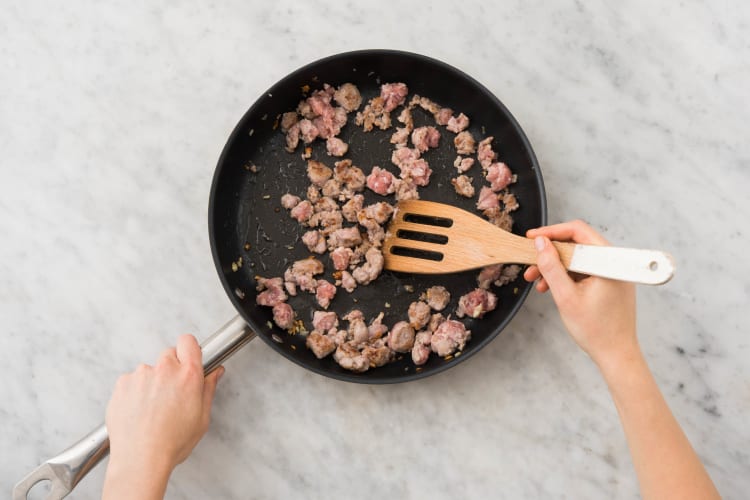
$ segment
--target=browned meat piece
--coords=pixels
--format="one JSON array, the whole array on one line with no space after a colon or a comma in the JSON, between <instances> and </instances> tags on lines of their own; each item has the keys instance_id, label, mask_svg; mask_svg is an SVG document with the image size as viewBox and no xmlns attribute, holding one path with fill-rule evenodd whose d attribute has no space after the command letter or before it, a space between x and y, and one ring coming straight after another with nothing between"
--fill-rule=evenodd
<instances>
[{"instance_id":1,"label":"browned meat piece","mask_svg":"<svg viewBox=\"0 0 750 500\"><path fill-rule=\"evenodd\" d=\"M294 111L283 113L280 124L282 132L286 132L285 133L291 129L293 125L297 124L299 120L298 114Z\"/></svg>"},{"instance_id":2,"label":"browned meat piece","mask_svg":"<svg viewBox=\"0 0 750 500\"><path fill-rule=\"evenodd\" d=\"M356 288L357 284L356 280L353 277L348 271L344 270L341 275L341 285L346 291L350 293Z\"/></svg>"},{"instance_id":3,"label":"browned meat piece","mask_svg":"<svg viewBox=\"0 0 750 500\"><path fill-rule=\"evenodd\" d=\"M292 153L298 146L301 133L300 125L296 122L286 133L286 139L285 137L286 144L285 151Z\"/></svg>"},{"instance_id":4,"label":"browned meat piece","mask_svg":"<svg viewBox=\"0 0 750 500\"><path fill-rule=\"evenodd\" d=\"M408 309L408 317L410 325L416 330L420 330L429 323L431 312L430 307L427 303L420 301L416 301L411 303Z\"/></svg>"},{"instance_id":5,"label":"browned meat piece","mask_svg":"<svg viewBox=\"0 0 750 500\"><path fill-rule=\"evenodd\" d=\"M438 147L440 136L439 132L435 127L429 126L415 128L411 135L412 142L417 150L421 152L425 152L430 148L434 148Z\"/></svg>"},{"instance_id":6,"label":"browned meat piece","mask_svg":"<svg viewBox=\"0 0 750 500\"><path fill-rule=\"evenodd\" d=\"M361 266L356 268L352 273L352 275L359 284L366 285L378 277L382 270L384 261L382 253L377 247L372 247L367 250L365 257L366 262Z\"/></svg>"},{"instance_id":7,"label":"browned meat piece","mask_svg":"<svg viewBox=\"0 0 750 500\"><path fill-rule=\"evenodd\" d=\"M319 187L322 187L328 179L332 178L333 171L323 163L315 160L308 160L307 173L308 177L313 184Z\"/></svg>"},{"instance_id":8,"label":"browned meat piece","mask_svg":"<svg viewBox=\"0 0 750 500\"><path fill-rule=\"evenodd\" d=\"M494 310L497 304L497 298L495 294L484 289L480 288L476 289L460 297L456 314L459 317L468 316L472 318L479 318L483 317L485 313Z\"/></svg>"},{"instance_id":9,"label":"browned meat piece","mask_svg":"<svg viewBox=\"0 0 750 500\"><path fill-rule=\"evenodd\" d=\"M338 247L330 252L330 257L333 263L334 269L341 271L346 270L349 265L353 252L350 248L342 247Z\"/></svg>"},{"instance_id":10,"label":"browned meat piece","mask_svg":"<svg viewBox=\"0 0 750 500\"><path fill-rule=\"evenodd\" d=\"M394 207L385 202L377 202L363 208L358 215L358 219L364 217L375 220L379 224L384 224L389 220L394 211Z\"/></svg>"},{"instance_id":11,"label":"browned meat piece","mask_svg":"<svg viewBox=\"0 0 750 500\"><path fill-rule=\"evenodd\" d=\"M397 148L392 155L392 162L400 168L401 172L400 176L403 179L409 178L415 184L419 186L425 186L429 183L429 179L432 172L428 164L424 159L420 158L420 153L418 149L402 148Z\"/></svg>"},{"instance_id":12,"label":"browned meat piece","mask_svg":"<svg viewBox=\"0 0 750 500\"><path fill-rule=\"evenodd\" d=\"M313 214L308 221L308 225L311 227L321 227L321 231L324 236L327 236L341 228L343 221L343 217L340 210L336 209L337 210L326 210Z\"/></svg>"},{"instance_id":13,"label":"browned meat piece","mask_svg":"<svg viewBox=\"0 0 750 500\"><path fill-rule=\"evenodd\" d=\"M344 316L343 315L342 319L348 321L352 321L356 319L360 319L364 320L365 319L364 315L361 310L357 309L353 309Z\"/></svg>"},{"instance_id":14,"label":"browned meat piece","mask_svg":"<svg viewBox=\"0 0 750 500\"><path fill-rule=\"evenodd\" d=\"M398 201L414 199L419 199L418 189L415 183L410 179L394 179L395 193L396 200Z\"/></svg>"},{"instance_id":15,"label":"browned meat piece","mask_svg":"<svg viewBox=\"0 0 750 500\"><path fill-rule=\"evenodd\" d=\"M371 340L375 339L379 339L388 332L388 327L381 322L384 316L384 312L380 312L377 317L372 320L368 328L368 333Z\"/></svg>"},{"instance_id":16,"label":"browned meat piece","mask_svg":"<svg viewBox=\"0 0 750 500\"><path fill-rule=\"evenodd\" d=\"M320 278L317 282L316 295L316 299L318 303L323 309L327 309L331 301L334 297L336 293L336 286L327 281Z\"/></svg>"},{"instance_id":17,"label":"browned meat piece","mask_svg":"<svg viewBox=\"0 0 750 500\"><path fill-rule=\"evenodd\" d=\"M281 203L282 207L288 210L292 209L300 203L300 197L288 193L281 196Z\"/></svg>"},{"instance_id":18,"label":"browned meat piece","mask_svg":"<svg viewBox=\"0 0 750 500\"><path fill-rule=\"evenodd\" d=\"M389 112L393 110L398 106L403 104L408 93L408 88L406 84L402 83L389 83L381 85L381 92L380 96L383 101L384 111Z\"/></svg>"},{"instance_id":19,"label":"browned meat piece","mask_svg":"<svg viewBox=\"0 0 750 500\"><path fill-rule=\"evenodd\" d=\"M324 113L314 118L313 123L317 130L319 137L325 139L336 136L347 122L346 111L342 108L328 108Z\"/></svg>"},{"instance_id":20,"label":"browned meat piece","mask_svg":"<svg viewBox=\"0 0 750 500\"><path fill-rule=\"evenodd\" d=\"M319 230L310 230L303 234L301 239L303 244L305 244L310 252L321 254L325 253L326 249L326 240Z\"/></svg>"},{"instance_id":21,"label":"browned meat piece","mask_svg":"<svg viewBox=\"0 0 750 500\"><path fill-rule=\"evenodd\" d=\"M277 303L273 308L273 319L276 325L283 329L288 329L292 327L294 322L294 314L293 310L289 304L281 302L283 303Z\"/></svg>"},{"instance_id":22,"label":"browned meat piece","mask_svg":"<svg viewBox=\"0 0 750 500\"><path fill-rule=\"evenodd\" d=\"M299 115L306 119L310 119L314 118L315 114L312 109L310 104L305 100L300 101L296 110Z\"/></svg>"},{"instance_id":23,"label":"browned meat piece","mask_svg":"<svg viewBox=\"0 0 750 500\"><path fill-rule=\"evenodd\" d=\"M430 333L434 333L434 332L446 319L441 313L436 313L432 315L429 323L427 329Z\"/></svg>"},{"instance_id":24,"label":"browned meat piece","mask_svg":"<svg viewBox=\"0 0 750 500\"><path fill-rule=\"evenodd\" d=\"M474 186L472 184L472 179L465 175L461 175L456 178L451 179L451 183L454 187L457 194L465 197L470 198L474 196L475 192Z\"/></svg>"},{"instance_id":25,"label":"browned meat piece","mask_svg":"<svg viewBox=\"0 0 750 500\"><path fill-rule=\"evenodd\" d=\"M384 196L393 192L393 183L394 177L390 172L377 166L374 166L366 181L367 187L376 193Z\"/></svg>"},{"instance_id":26,"label":"browned meat piece","mask_svg":"<svg viewBox=\"0 0 750 500\"><path fill-rule=\"evenodd\" d=\"M339 209L338 203L330 197L324 196L318 199L314 204L314 212L334 211Z\"/></svg>"},{"instance_id":27,"label":"browned meat piece","mask_svg":"<svg viewBox=\"0 0 750 500\"><path fill-rule=\"evenodd\" d=\"M340 346L346 342L347 332L346 330L338 330L332 329L325 335L332 339L336 347Z\"/></svg>"},{"instance_id":28,"label":"browned meat piece","mask_svg":"<svg viewBox=\"0 0 750 500\"><path fill-rule=\"evenodd\" d=\"M420 158L421 154L420 154L419 150L410 148L397 148L392 154L391 160L393 164L403 169L407 165L411 164Z\"/></svg>"},{"instance_id":29,"label":"browned meat piece","mask_svg":"<svg viewBox=\"0 0 750 500\"><path fill-rule=\"evenodd\" d=\"M383 366L393 360L394 356L393 352L385 343L382 339L381 340L377 340L371 344L365 346L361 351L362 355L368 359L371 367L378 367Z\"/></svg>"},{"instance_id":30,"label":"browned meat piece","mask_svg":"<svg viewBox=\"0 0 750 500\"><path fill-rule=\"evenodd\" d=\"M358 192L363 190L365 186L365 176L362 170L358 167L352 165L349 159L336 162L334 170L334 178L343 184L345 188L352 192Z\"/></svg>"},{"instance_id":31,"label":"browned meat piece","mask_svg":"<svg viewBox=\"0 0 750 500\"><path fill-rule=\"evenodd\" d=\"M453 117L453 110L450 108L441 108L433 113L437 124L440 125L447 125Z\"/></svg>"},{"instance_id":32,"label":"browned meat piece","mask_svg":"<svg viewBox=\"0 0 750 500\"><path fill-rule=\"evenodd\" d=\"M336 90L333 96L335 102L348 112L354 111L360 107L362 100L361 94L356 86L351 83L345 83Z\"/></svg>"},{"instance_id":33,"label":"browned meat piece","mask_svg":"<svg viewBox=\"0 0 750 500\"><path fill-rule=\"evenodd\" d=\"M405 321L400 321L393 326L389 332L387 338L388 345L393 351L403 353L411 351L414 344L415 334L414 328L410 324Z\"/></svg>"},{"instance_id":34,"label":"browned meat piece","mask_svg":"<svg viewBox=\"0 0 750 500\"><path fill-rule=\"evenodd\" d=\"M514 194L510 193L505 193L501 197L505 210L509 212L517 210L520 206Z\"/></svg>"},{"instance_id":35,"label":"browned meat piece","mask_svg":"<svg viewBox=\"0 0 750 500\"><path fill-rule=\"evenodd\" d=\"M402 111L397 118L399 122L404 124L406 129L410 131L413 129L414 125L413 118L410 107L405 107Z\"/></svg>"},{"instance_id":36,"label":"browned meat piece","mask_svg":"<svg viewBox=\"0 0 750 500\"><path fill-rule=\"evenodd\" d=\"M347 342L337 347L333 356L335 361L343 368L355 372L363 372L368 370L370 366L369 359L365 356L354 346L351 343Z\"/></svg>"},{"instance_id":37,"label":"browned meat piece","mask_svg":"<svg viewBox=\"0 0 750 500\"><path fill-rule=\"evenodd\" d=\"M352 222L357 222L357 214L361 209L365 198L361 195L354 195L351 199L346 202L342 207L342 212L343 216L347 221Z\"/></svg>"},{"instance_id":38,"label":"browned meat piece","mask_svg":"<svg viewBox=\"0 0 750 500\"><path fill-rule=\"evenodd\" d=\"M314 185L309 185L306 192L307 198L311 203L316 203L320 198L321 197L320 188Z\"/></svg>"},{"instance_id":39,"label":"browned meat piece","mask_svg":"<svg viewBox=\"0 0 750 500\"><path fill-rule=\"evenodd\" d=\"M471 133L467 131L459 132L454 139L454 144L457 150L457 154L473 154L476 150L476 142Z\"/></svg>"},{"instance_id":40,"label":"browned meat piece","mask_svg":"<svg viewBox=\"0 0 750 500\"><path fill-rule=\"evenodd\" d=\"M421 331L416 334L414 344L412 350L412 359L415 365L419 366L425 364L429 357L431 350L430 346L431 342L432 333L428 331Z\"/></svg>"},{"instance_id":41,"label":"browned meat piece","mask_svg":"<svg viewBox=\"0 0 750 500\"><path fill-rule=\"evenodd\" d=\"M335 312L321 311L314 311L313 316L312 324L315 331L322 332L327 332L332 329L337 327L339 323L337 316Z\"/></svg>"},{"instance_id":42,"label":"browned meat piece","mask_svg":"<svg viewBox=\"0 0 750 500\"><path fill-rule=\"evenodd\" d=\"M446 288L442 286L433 286L428 288L424 294L424 299L432 310L441 311L446 307L450 300L450 294Z\"/></svg>"},{"instance_id":43,"label":"browned meat piece","mask_svg":"<svg viewBox=\"0 0 750 500\"><path fill-rule=\"evenodd\" d=\"M342 157L348 150L348 146L345 142L340 139L336 137L328 137L326 144L327 153L332 156Z\"/></svg>"},{"instance_id":44,"label":"browned meat piece","mask_svg":"<svg viewBox=\"0 0 750 500\"><path fill-rule=\"evenodd\" d=\"M310 218L313 212L313 205L308 201L306 200L301 202L291 209L290 213L291 217L295 219L299 222L304 224Z\"/></svg>"},{"instance_id":45,"label":"browned meat piece","mask_svg":"<svg viewBox=\"0 0 750 500\"><path fill-rule=\"evenodd\" d=\"M368 341L369 338L368 327L363 319L357 318L350 320L348 330L348 339L354 346L360 346Z\"/></svg>"},{"instance_id":46,"label":"browned meat piece","mask_svg":"<svg viewBox=\"0 0 750 500\"><path fill-rule=\"evenodd\" d=\"M267 279L260 277L256 277L258 291L264 290L256 296L256 303L262 306L273 307L280 303L286 301L288 297L283 288L282 289L283 282L282 278L277 278Z\"/></svg>"},{"instance_id":47,"label":"browned meat piece","mask_svg":"<svg viewBox=\"0 0 750 500\"><path fill-rule=\"evenodd\" d=\"M341 193L341 182L333 178L326 181L321 190L324 197L333 198L337 198Z\"/></svg>"},{"instance_id":48,"label":"browned meat piece","mask_svg":"<svg viewBox=\"0 0 750 500\"><path fill-rule=\"evenodd\" d=\"M451 117L448 121L446 128L451 132L458 133L466 129L469 125L469 118L461 112L458 117Z\"/></svg>"},{"instance_id":49,"label":"browned meat piece","mask_svg":"<svg viewBox=\"0 0 750 500\"><path fill-rule=\"evenodd\" d=\"M333 94L330 91L331 87L324 83L324 89L313 92L311 96L306 99L306 101L315 116L319 116L325 113L331 108L330 103Z\"/></svg>"},{"instance_id":50,"label":"browned meat piece","mask_svg":"<svg viewBox=\"0 0 750 500\"><path fill-rule=\"evenodd\" d=\"M457 156L456 160L454 162L454 167L456 167L459 173L463 173L467 171L474 165L475 161L473 158L462 158L461 156Z\"/></svg>"},{"instance_id":51,"label":"browned meat piece","mask_svg":"<svg viewBox=\"0 0 750 500\"><path fill-rule=\"evenodd\" d=\"M499 208L499 201L497 195L493 192L491 188L487 186L483 186L480 191L478 201L476 206L478 210L485 210L495 208Z\"/></svg>"},{"instance_id":52,"label":"browned meat piece","mask_svg":"<svg viewBox=\"0 0 750 500\"><path fill-rule=\"evenodd\" d=\"M304 119L299 122L299 128L301 137L305 144L309 144L317 138L319 134L319 132L315 125L308 119Z\"/></svg>"},{"instance_id":53,"label":"browned meat piece","mask_svg":"<svg viewBox=\"0 0 750 500\"><path fill-rule=\"evenodd\" d=\"M486 138L479 142L477 149L477 158L481 165L483 169L487 169L493 162L497 156L493 150L491 144L493 140L492 136Z\"/></svg>"},{"instance_id":54,"label":"browned meat piece","mask_svg":"<svg viewBox=\"0 0 750 500\"><path fill-rule=\"evenodd\" d=\"M487 181L490 182L490 186L493 191L496 192L506 188L511 182L513 178L513 174L506 164L501 162L493 163L487 168L486 177Z\"/></svg>"},{"instance_id":55,"label":"browned meat piece","mask_svg":"<svg viewBox=\"0 0 750 500\"><path fill-rule=\"evenodd\" d=\"M494 283L497 286L503 286L507 284L516 280L521 270L521 266L516 264L512 264L503 267L501 275Z\"/></svg>"},{"instance_id":56,"label":"browned meat piece","mask_svg":"<svg viewBox=\"0 0 750 500\"><path fill-rule=\"evenodd\" d=\"M441 356L446 356L464 348L466 341L470 339L471 331L466 329L462 322L449 319L440 324L433 334L431 340L431 350Z\"/></svg>"},{"instance_id":57,"label":"browned meat piece","mask_svg":"<svg viewBox=\"0 0 750 500\"><path fill-rule=\"evenodd\" d=\"M385 229L373 219L369 219L363 216L364 211L360 211L358 218L359 224L367 229L367 241L373 246L380 247L385 237Z\"/></svg>"},{"instance_id":58,"label":"browned meat piece","mask_svg":"<svg viewBox=\"0 0 750 500\"><path fill-rule=\"evenodd\" d=\"M392 135L390 139L390 143L399 146L403 147L407 146L407 143L409 138L410 132L409 128L403 127L397 127L395 132Z\"/></svg>"},{"instance_id":59,"label":"browned meat piece","mask_svg":"<svg viewBox=\"0 0 750 500\"><path fill-rule=\"evenodd\" d=\"M327 356L336 350L336 344L332 338L316 331L312 331L307 337L306 342L307 347L313 352L318 359L321 359Z\"/></svg>"},{"instance_id":60,"label":"browned meat piece","mask_svg":"<svg viewBox=\"0 0 750 500\"><path fill-rule=\"evenodd\" d=\"M309 258L294 262L292 266L285 271L284 282L292 283L304 291L315 292L317 287L317 280L312 276L322 273L324 269L323 263L315 258Z\"/></svg>"},{"instance_id":61,"label":"browned meat piece","mask_svg":"<svg viewBox=\"0 0 750 500\"><path fill-rule=\"evenodd\" d=\"M504 265L500 264L488 266L483 268L478 275L477 278L478 287L484 289L489 289L491 284L497 280L498 280L502 272L503 266Z\"/></svg>"},{"instance_id":62,"label":"browned meat piece","mask_svg":"<svg viewBox=\"0 0 750 500\"><path fill-rule=\"evenodd\" d=\"M376 126L382 130L385 130L391 126L391 120L390 113L384 110L384 100L380 97L375 97L369 101L362 112L358 112L355 118L355 124L363 127L364 131L369 132Z\"/></svg>"},{"instance_id":63,"label":"browned meat piece","mask_svg":"<svg viewBox=\"0 0 750 500\"><path fill-rule=\"evenodd\" d=\"M328 240L329 248L344 247L350 248L354 247L362 242L362 238L358 228L355 226L342 228L336 230L329 235Z\"/></svg>"},{"instance_id":64,"label":"browned meat piece","mask_svg":"<svg viewBox=\"0 0 750 500\"><path fill-rule=\"evenodd\" d=\"M496 226L507 231L511 231L513 223L512 217L507 211L503 210L498 207L494 207L484 210L483 209L483 214Z\"/></svg>"}]
</instances>

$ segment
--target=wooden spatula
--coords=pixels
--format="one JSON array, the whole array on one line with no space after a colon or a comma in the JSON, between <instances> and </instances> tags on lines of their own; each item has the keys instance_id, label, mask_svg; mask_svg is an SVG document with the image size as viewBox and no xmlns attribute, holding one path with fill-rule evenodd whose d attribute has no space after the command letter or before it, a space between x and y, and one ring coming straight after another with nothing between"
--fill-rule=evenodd
<instances>
[{"instance_id":1,"label":"wooden spatula","mask_svg":"<svg viewBox=\"0 0 750 500\"><path fill-rule=\"evenodd\" d=\"M483 218L453 206L429 201L409 200L400 202L389 227L383 247L386 269L401 272L424 274L442 274L474 269L501 263L535 264L537 253L532 239L519 236L499 228ZM674 274L674 264L671 256L661 251L553 242L558 251L565 266L570 271L624 281L655 285L666 283Z\"/></svg>"}]
</instances>

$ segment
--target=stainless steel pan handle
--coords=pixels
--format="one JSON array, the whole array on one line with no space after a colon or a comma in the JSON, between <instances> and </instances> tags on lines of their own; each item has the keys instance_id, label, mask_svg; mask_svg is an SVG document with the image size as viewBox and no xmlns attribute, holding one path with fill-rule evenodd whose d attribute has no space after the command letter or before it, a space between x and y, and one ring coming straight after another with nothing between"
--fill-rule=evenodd
<instances>
[{"instance_id":1,"label":"stainless steel pan handle","mask_svg":"<svg viewBox=\"0 0 750 500\"><path fill-rule=\"evenodd\" d=\"M31 489L39 482L46 480L51 482L46 500L58 500L67 496L84 476L109 453L109 441L106 426L102 424L83 438L56 456L43 463L14 486L12 500L26 500ZM208 375L228 358L257 335L239 315L228 322L202 343L204 373Z\"/></svg>"}]
</instances>

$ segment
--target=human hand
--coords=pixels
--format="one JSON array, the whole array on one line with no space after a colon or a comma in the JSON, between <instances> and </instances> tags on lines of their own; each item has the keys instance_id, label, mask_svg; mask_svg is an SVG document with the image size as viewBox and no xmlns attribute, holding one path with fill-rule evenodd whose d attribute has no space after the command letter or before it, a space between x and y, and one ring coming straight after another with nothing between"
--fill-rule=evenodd
<instances>
[{"instance_id":1,"label":"human hand","mask_svg":"<svg viewBox=\"0 0 750 500\"><path fill-rule=\"evenodd\" d=\"M178 340L176 347L164 350L155 366L141 365L133 372L119 377L108 406L105 419L110 441L110 459L104 493L104 498L125 498L122 493L127 490L132 498L139 498L137 485L141 487L140 498L161 498L169 476L174 467L185 460L208 429L211 406L217 383L224 371L222 366L205 378L201 360L202 354L196 339L191 335L183 335Z\"/></svg>"},{"instance_id":2,"label":"human hand","mask_svg":"<svg viewBox=\"0 0 750 500\"><path fill-rule=\"evenodd\" d=\"M581 220L528 230L527 236L535 239L538 253L537 266L531 266L524 272L524 278L528 281L538 280L535 288L542 293L550 290L564 324L576 343L602 368L616 363L623 358L639 352L636 334L635 287L629 283L590 276L575 280L563 266L557 251L549 239L594 245L610 245L601 235Z\"/></svg>"}]
</instances>

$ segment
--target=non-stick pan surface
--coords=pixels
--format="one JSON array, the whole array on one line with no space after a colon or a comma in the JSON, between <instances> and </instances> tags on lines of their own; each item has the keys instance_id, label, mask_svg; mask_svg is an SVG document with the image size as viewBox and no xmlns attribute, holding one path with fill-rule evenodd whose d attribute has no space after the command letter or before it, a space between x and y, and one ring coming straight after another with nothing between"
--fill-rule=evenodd
<instances>
[{"instance_id":1,"label":"non-stick pan surface","mask_svg":"<svg viewBox=\"0 0 750 500\"><path fill-rule=\"evenodd\" d=\"M471 117L470 131L477 140L489 135L494 136L494 149L519 178L512 188L522 208L514 213L514 232L521 234L546 222L546 206L542 176L532 148L516 120L494 95L466 74L439 61L417 54L385 50L365 50L336 55L311 63L284 78L261 96L237 124L221 155L214 176L209 205L209 231L214 260L223 285L233 304L258 335L276 351L307 369L336 379L364 383L392 383L412 380L434 374L470 357L495 337L506 326L522 304L531 287L520 278L516 282L496 290L500 306L480 320L465 321L473 336L460 356L446 360L435 355L418 371L407 353L391 364L359 374L343 370L330 357L319 360L305 346L305 336L290 334L272 325L271 309L256 305L255 276L280 276L291 262L311 255L299 239L304 230L280 206L280 197L288 192L304 197L307 189L306 161L301 158L302 143L294 155L284 151L285 137L275 123L279 114L296 108L306 84L314 91L326 83L336 86L350 81L359 87L365 101L378 94L381 82L406 82L411 97L415 92ZM408 305L430 286L440 284L452 291L452 301L443 313L453 313L459 296L476 287L476 271L447 275L404 275L386 271L370 286L360 286L352 294L340 289L330 307L341 316L355 307L363 311L368 320L383 310L387 326L405 318ZM451 134L442 127L440 147L424 154L434 172L429 186L420 189L420 198L448 203L473 211L475 202L456 195L449 180L457 174L452 164L456 155ZM398 173L390 161L393 146L388 142L393 130L366 132L354 125L353 114L339 136L350 145L348 157L367 174L374 164ZM302 293L288 301L308 327L316 306L313 295ZM312 158L333 166L334 159L326 154L324 140L312 144ZM414 109L415 125L434 124L434 120L420 109ZM483 180L478 164L469 173L478 192ZM364 193L366 204L386 199L368 190ZM331 281L332 268L327 256L321 257L326 266L325 277ZM411 285L415 292L408 292L404 285Z\"/></svg>"}]
</instances>

